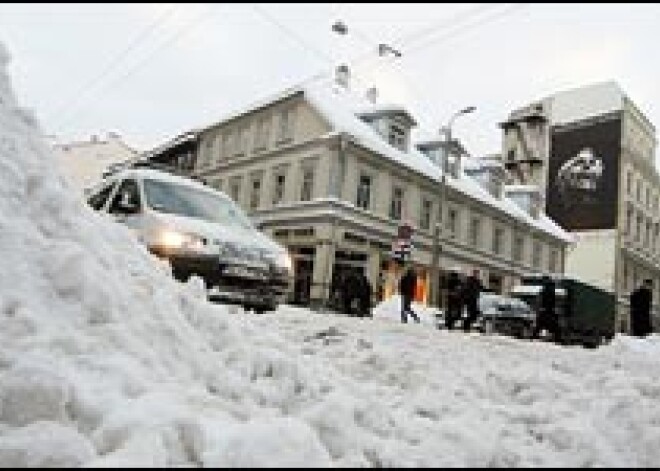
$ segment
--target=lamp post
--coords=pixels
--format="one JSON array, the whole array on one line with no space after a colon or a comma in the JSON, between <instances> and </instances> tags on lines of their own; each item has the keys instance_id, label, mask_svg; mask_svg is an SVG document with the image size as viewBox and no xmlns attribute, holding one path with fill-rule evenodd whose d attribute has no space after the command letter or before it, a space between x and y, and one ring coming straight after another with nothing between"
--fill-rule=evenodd
<instances>
[{"instance_id":1,"label":"lamp post","mask_svg":"<svg viewBox=\"0 0 660 471\"><path fill-rule=\"evenodd\" d=\"M450 118L447 125L440 129L440 133L445 135L444 145L442 147L442 158L441 162L442 170L440 188L440 197L438 215L438 221L435 225L434 229L431 268L431 293L433 302L439 307L440 303L439 270L439 260L441 248L440 244L444 235L443 231L444 219L444 209L446 198L446 176L448 172L448 168L450 149L452 145L452 127L455 120L460 116L474 112L477 107L469 106L454 113Z\"/></svg>"}]
</instances>

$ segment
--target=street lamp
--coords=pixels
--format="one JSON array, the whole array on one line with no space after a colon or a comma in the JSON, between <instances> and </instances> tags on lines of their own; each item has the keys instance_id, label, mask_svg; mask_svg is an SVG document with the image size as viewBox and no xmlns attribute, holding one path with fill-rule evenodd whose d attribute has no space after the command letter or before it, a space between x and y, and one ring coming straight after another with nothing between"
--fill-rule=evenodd
<instances>
[{"instance_id":1,"label":"street lamp","mask_svg":"<svg viewBox=\"0 0 660 471\"><path fill-rule=\"evenodd\" d=\"M477 110L475 106L469 106L454 113L450 118L447 125L440 128L440 133L445 135L445 140L442 151L442 169L440 189L441 195L439 203L439 210L438 212L439 220L435 225L433 237L433 247L431 267L431 290L432 298L439 307L439 268L440 242L443 236L444 214L444 207L446 199L446 176L448 172L449 155L452 144L452 127L455 120L460 116L472 113Z\"/></svg>"}]
</instances>

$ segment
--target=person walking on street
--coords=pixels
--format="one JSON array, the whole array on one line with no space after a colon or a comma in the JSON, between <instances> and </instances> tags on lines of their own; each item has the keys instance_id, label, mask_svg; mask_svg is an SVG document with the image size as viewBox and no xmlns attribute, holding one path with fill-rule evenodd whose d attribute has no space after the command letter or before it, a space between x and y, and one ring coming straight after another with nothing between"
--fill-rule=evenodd
<instances>
[{"instance_id":1,"label":"person walking on street","mask_svg":"<svg viewBox=\"0 0 660 471\"><path fill-rule=\"evenodd\" d=\"M420 323L420 320L416 313L412 310L411 304L414 297L417 280L416 273L412 267L407 269L400 282L400 292L402 301L401 319L403 324L408 322L407 314L408 315L412 316L416 323Z\"/></svg>"},{"instance_id":2,"label":"person walking on street","mask_svg":"<svg viewBox=\"0 0 660 471\"><path fill-rule=\"evenodd\" d=\"M448 330L452 330L456 321L461 318L463 310L463 306L461 293L462 287L462 283L457 272L453 270L449 275L447 283L448 294L447 311L445 319L445 323Z\"/></svg>"},{"instance_id":3,"label":"person walking on street","mask_svg":"<svg viewBox=\"0 0 660 471\"><path fill-rule=\"evenodd\" d=\"M479 301L480 295L483 290L484 289L479 276L479 270L474 270L471 276L467 277L463 290L463 302L467 311L467 319L464 320L463 329L466 333L470 331L472 324L479 318Z\"/></svg>"},{"instance_id":4,"label":"person walking on street","mask_svg":"<svg viewBox=\"0 0 660 471\"><path fill-rule=\"evenodd\" d=\"M631 335L639 337L645 337L652 333L651 309L652 303L652 291L653 283L651 279L646 279L643 284L631 293L630 300L631 326Z\"/></svg>"},{"instance_id":5,"label":"person walking on street","mask_svg":"<svg viewBox=\"0 0 660 471\"><path fill-rule=\"evenodd\" d=\"M359 314L358 312L359 317L368 317L370 312L372 301L372 286L369 281L367 277L364 273L360 273L358 278L359 284L359 308L358 306Z\"/></svg>"},{"instance_id":6,"label":"person walking on street","mask_svg":"<svg viewBox=\"0 0 660 471\"><path fill-rule=\"evenodd\" d=\"M554 341L560 341L560 327L558 317L556 311L556 299L555 284L549 276L545 275L542 279L542 288L540 294L540 306L534 334L535 339L539 335L542 330L547 329L551 334Z\"/></svg>"}]
</instances>

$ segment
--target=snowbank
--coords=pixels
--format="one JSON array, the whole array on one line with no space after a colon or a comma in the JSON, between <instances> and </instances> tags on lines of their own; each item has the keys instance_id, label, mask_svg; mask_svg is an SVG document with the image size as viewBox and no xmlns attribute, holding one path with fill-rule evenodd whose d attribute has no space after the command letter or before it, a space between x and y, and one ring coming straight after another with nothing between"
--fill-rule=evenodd
<instances>
[{"instance_id":1,"label":"snowbank","mask_svg":"<svg viewBox=\"0 0 660 471\"><path fill-rule=\"evenodd\" d=\"M375 307L372 312L375 319L385 319L396 322L401 323L401 312L402 300L400 295L394 295L382 302ZM421 323L427 326L436 327L438 323L438 319L436 316L437 311L417 303L412 303L412 309L418 315ZM408 323L414 323L414 319L408 316Z\"/></svg>"},{"instance_id":2,"label":"snowbank","mask_svg":"<svg viewBox=\"0 0 660 471\"><path fill-rule=\"evenodd\" d=\"M7 75L8 54L0 45L0 259L4 262L0 275L0 464L10 466L169 467L182 466L624 466L658 466L660 459L660 388L659 339L624 339L596 352L495 337L477 337L400 324L397 297L376 309L376 319L357 319L314 314L310 311L284 307L274 316L251 316L204 302L198 284L181 285L135 241L130 232L87 209L62 177L31 114L17 106Z\"/></svg>"}]
</instances>

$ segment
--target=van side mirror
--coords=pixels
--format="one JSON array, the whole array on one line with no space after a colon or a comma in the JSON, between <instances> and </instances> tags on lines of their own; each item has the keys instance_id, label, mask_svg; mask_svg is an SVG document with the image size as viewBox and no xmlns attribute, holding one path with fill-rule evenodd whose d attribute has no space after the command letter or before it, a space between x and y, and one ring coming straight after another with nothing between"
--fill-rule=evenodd
<instances>
[{"instance_id":1,"label":"van side mirror","mask_svg":"<svg viewBox=\"0 0 660 471\"><path fill-rule=\"evenodd\" d=\"M118 207L122 213L129 214L134 214L139 211L139 207L137 203L132 199L130 193L123 193L120 198L118 203Z\"/></svg>"}]
</instances>

